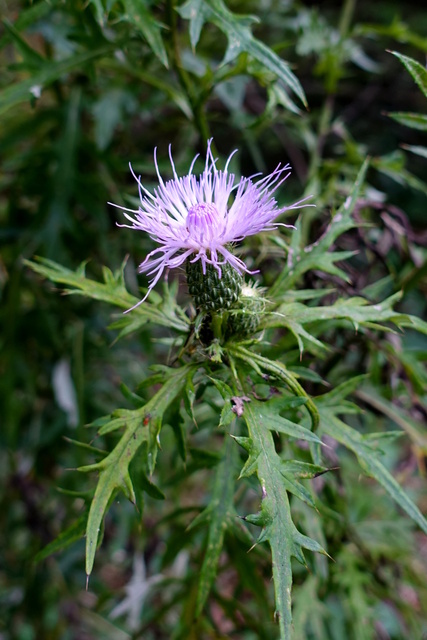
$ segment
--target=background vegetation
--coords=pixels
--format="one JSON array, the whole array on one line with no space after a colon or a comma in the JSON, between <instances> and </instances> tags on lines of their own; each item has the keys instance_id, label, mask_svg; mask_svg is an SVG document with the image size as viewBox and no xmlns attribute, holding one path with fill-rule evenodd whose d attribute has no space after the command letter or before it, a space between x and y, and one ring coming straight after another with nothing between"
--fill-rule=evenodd
<instances>
[{"instance_id":1,"label":"background vegetation","mask_svg":"<svg viewBox=\"0 0 427 640\"><path fill-rule=\"evenodd\" d=\"M138 511L122 494L117 494L108 514L89 589L85 590L83 520L97 479L72 470L91 461L92 452L71 443L77 440L110 450L116 441L110 434L100 438L85 426L120 406L132 406L134 390L150 398L142 385L152 364L167 364L173 344L171 330L145 327L118 340L119 328L108 328L123 315L101 301L62 295L23 263L37 254L74 270L86 259L89 276L100 280L103 264L115 272L129 255L125 272L128 289L139 297L135 270L152 245L148 236L115 227L121 216L107 201L135 206L137 190L128 168L129 161L148 187L157 183L152 154L156 145L162 174L170 176L167 148L171 142L178 173L185 173L197 150L203 154L210 135L222 160L238 147L233 167L238 176L271 171L280 162L291 162L294 172L277 197L281 205L311 193L317 209L306 209L297 225L301 247L316 241L350 192L366 156L371 158L363 191L358 194L351 224L326 249L353 253L333 267L322 262L302 272L289 286L320 295L324 306L359 295L372 304L401 291L395 312L425 318L427 285L426 250L426 79L409 71L393 51L425 64L427 49L427 15L419 3L377 2L208 1L90 0L25 2L1 0L3 26L0 40L1 254L1 504L0 622L2 639L240 638L246 640L277 637L269 547L260 543L248 554L256 528L244 527L240 537L226 534L216 579L202 611L197 612L199 573L206 545L207 527L186 528L214 494L213 480L223 437L212 420L221 398L213 393L201 403L203 381L193 404L198 427L185 417L188 434L186 465L181 461L176 428L164 428L154 487L139 478ZM427 638L427 538L378 485L362 474L354 456L329 438L328 466L340 469L310 481L320 517L303 502L292 501L293 517L299 528L323 545L335 562L307 552L309 569L294 563L294 637L311 640ZM347 312L329 325L300 320L314 340L298 328L280 332L269 357L280 356L314 396L359 374L370 374L354 392L363 414L353 416L350 424L363 434L403 430L403 438L383 437L383 463L422 511L427 511L425 494L427 338L414 330L379 332L373 317L356 332ZM289 254L288 236L248 238L244 251L262 271L262 285L273 285ZM242 516L258 510L261 492L252 476L236 494L236 510ZM179 285L178 301L189 305L182 273L169 279ZM60 552L50 556L42 550L56 538ZM315 342L319 337L329 345L328 352ZM166 424L175 425L178 417L168 414Z\"/></svg>"}]
</instances>

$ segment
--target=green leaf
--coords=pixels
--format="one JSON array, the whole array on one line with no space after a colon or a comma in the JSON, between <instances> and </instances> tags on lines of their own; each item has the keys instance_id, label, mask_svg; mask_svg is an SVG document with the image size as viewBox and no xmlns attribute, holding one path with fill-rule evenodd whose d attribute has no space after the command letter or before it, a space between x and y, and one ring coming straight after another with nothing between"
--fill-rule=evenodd
<instances>
[{"instance_id":1,"label":"green leaf","mask_svg":"<svg viewBox=\"0 0 427 640\"><path fill-rule=\"evenodd\" d=\"M35 563L39 563L46 558L55 553L63 550L82 539L84 535L88 517L87 509L73 524L61 532L56 539L51 542L35 555L34 560Z\"/></svg>"},{"instance_id":2,"label":"green leaf","mask_svg":"<svg viewBox=\"0 0 427 640\"><path fill-rule=\"evenodd\" d=\"M49 3L33 3L27 8L22 7L13 24L14 29L18 31L23 31L35 23L41 20L55 8L63 0L50 0ZM1 45L3 46L8 40L6 33L1 39Z\"/></svg>"},{"instance_id":3,"label":"green leaf","mask_svg":"<svg viewBox=\"0 0 427 640\"><path fill-rule=\"evenodd\" d=\"M89 63L99 58L109 55L118 47L118 43L114 43L95 48L56 62L45 62L38 72L34 73L27 79L15 83L0 91L0 114L5 112L9 109L23 102L29 102L37 94L57 80L75 69L80 68L85 69Z\"/></svg>"},{"instance_id":4,"label":"green leaf","mask_svg":"<svg viewBox=\"0 0 427 640\"><path fill-rule=\"evenodd\" d=\"M304 502L310 506L310 507L315 508L315 503L309 490L300 483L296 478L292 471L288 471L285 465L282 464L281 472L284 480L284 485L288 493L292 493L294 495L300 500Z\"/></svg>"},{"instance_id":5,"label":"green leaf","mask_svg":"<svg viewBox=\"0 0 427 640\"><path fill-rule=\"evenodd\" d=\"M262 489L263 496L260 514L254 517L246 517L246 520L264 526L258 541L268 541L272 552L273 577L275 588L276 611L280 627L281 640L292 640L292 619L291 596L292 579L291 556L295 557L300 563L305 564L303 548L326 554L324 550L318 543L299 532L293 523L286 488L285 479L282 472L282 461L275 449L272 435L259 418L257 407L254 403L247 403L245 407L243 417L247 425L251 442L251 454Z\"/></svg>"},{"instance_id":6,"label":"green leaf","mask_svg":"<svg viewBox=\"0 0 427 640\"><path fill-rule=\"evenodd\" d=\"M386 416L401 428L405 432L418 447L427 454L427 435L423 424L418 423L410 417L401 409L378 394L373 387L357 390L358 398Z\"/></svg>"},{"instance_id":7,"label":"green leaf","mask_svg":"<svg viewBox=\"0 0 427 640\"><path fill-rule=\"evenodd\" d=\"M290 69L287 63L283 60L267 46L253 36L249 26L258 19L251 16L244 16L233 14L227 7L222 0L189 0L177 10L183 18L190 20L190 37L193 48L197 45L204 22L209 21L216 25L227 36L228 46L223 60L223 64L231 63L240 53L248 53L264 67L275 74L279 79L297 95L303 104L307 106L306 98L300 82Z\"/></svg>"},{"instance_id":8,"label":"green leaf","mask_svg":"<svg viewBox=\"0 0 427 640\"><path fill-rule=\"evenodd\" d=\"M409 72L412 77L423 93L426 98L427 96L427 69L422 65L412 58L399 53L395 51L390 52L399 59Z\"/></svg>"},{"instance_id":9,"label":"green leaf","mask_svg":"<svg viewBox=\"0 0 427 640\"><path fill-rule=\"evenodd\" d=\"M99 471L99 477L89 514L86 533L86 572L89 576L93 567L100 527L111 499L117 490L123 491L130 501L135 503L135 493L129 471L129 465L142 444L146 442L147 448L148 467L151 474L154 469L159 441L159 436L164 412L181 392L186 380L190 367L185 366L178 369L170 369L169 374L162 387L144 407L133 411L121 410L118 417L111 421L114 429L123 428L124 432L113 451L99 462L79 468L80 472ZM162 495L156 487L150 483L149 492L156 497L161 499ZM101 428L102 434L112 430L107 424Z\"/></svg>"},{"instance_id":10,"label":"green leaf","mask_svg":"<svg viewBox=\"0 0 427 640\"><path fill-rule=\"evenodd\" d=\"M168 61L166 52L161 35L161 29L163 28L160 24L153 16L148 8L146 0L123 0L123 4L126 12L122 19L129 21L132 24L141 32L154 53L165 67L168 68Z\"/></svg>"},{"instance_id":11,"label":"green leaf","mask_svg":"<svg viewBox=\"0 0 427 640\"><path fill-rule=\"evenodd\" d=\"M350 251L330 252L331 247L337 238L346 231L358 225L352 218L352 213L359 197L370 161L368 157L360 169L352 190L331 221L324 234L314 244L302 248L301 224L296 223L297 229L292 235L291 244L288 250L288 257L287 264L269 291L269 298L278 300L289 290L293 288L305 272L315 269L337 276L348 281L347 275L335 265L335 262L343 260L355 254Z\"/></svg>"},{"instance_id":12,"label":"green leaf","mask_svg":"<svg viewBox=\"0 0 427 640\"><path fill-rule=\"evenodd\" d=\"M103 5L103 1L101 0L88 0L88 5L93 5L97 21L98 21L101 26L104 26L104 23L107 16L107 12L104 7Z\"/></svg>"},{"instance_id":13,"label":"green leaf","mask_svg":"<svg viewBox=\"0 0 427 640\"><path fill-rule=\"evenodd\" d=\"M89 298L111 304L121 309L128 310L138 302L137 298L128 293L125 287L124 276L125 263L113 274L107 267L103 268L104 283L100 283L85 276L85 262L75 272L48 259L36 257L36 262L25 260L24 263L34 271L53 282L67 285L72 288L66 290L67 294L83 295ZM147 301L132 310L130 314L123 316L120 320L113 324L111 328L127 328L122 331L121 336L137 330L148 323L152 323L172 328L185 333L189 330L189 322L185 318L184 314L178 311L177 305L172 309L170 301L162 301L157 305Z\"/></svg>"},{"instance_id":14,"label":"green leaf","mask_svg":"<svg viewBox=\"0 0 427 640\"><path fill-rule=\"evenodd\" d=\"M394 478L380 461L378 453L368 439L364 439L360 433L343 422L338 416L349 413L348 406L344 403L337 402L338 396L332 397L328 394L316 398L321 419L320 426L321 430L354 452L364 472L377 480L397 503L417 524L427 534L427 522L417 507ZM348 392L351 387L347 387Z\"/></svg>"},{"instance_id":15,"label":"green leaf","mask_svg":"<svg viewBox=\"0 0 427 640\"><path fill-rule=\"evenodd\" d=\"M226 531L234 527L237 516L233 503L235 484L237 473L237 449L231 438L226 435L222 451L222 458L216 469L215 476L211 498L208 506L190 525L190 529L202 523L208 523L208 531L206 543L206 550L200 572L196 603L196 617L200 616L216 576L219 558L223 547L224 538Z\"/></svg>"},{"instance_id":16,"label":"green leaf","mask_svg":"<svg viewBox=\"0 0 427 640\"><path fill-rule=\"evenodd\" d=\"M138 108L137 102L130 92L117 87L114 87L104 92L95 103L91 109L94 120L94 133L97 148L102 151L106 150L112 141L116 129L125 119L129 113Z\"/></svg>"},{"instance_id":17,"label":"green leaf","mask_svg":"<svg viewBox=\"0 0 427 640\"><path fill-rule=\"evenodd\" d=\"M23 59L23 63L26 68L39 69L46 61L40 53L31 47L29 45L19 32L7 19L2 20L3 25L11 37L19 52Z\"/></svg>"},{"instance_id":18,"label":"green leaf","mask_svg":"<svg viewBox=\"0 0 427 640\"><path fill-rule=\"evenodd\" d=\"M296 477L304 479L312 479L331 470L326 467L316 465L295 460L284 460L282 463L282 473L285 468L287 473L292 473Z\"/></svg>"},{"instance_id":19,"label":"green leaf","mask_svg":"<svg viewBox=\"0 0 427 640\"><path fill-rule=\"evenodd\" d=\"M405 156L401 151L396 151L384 156L373 159L372 164L376 169L391 178L399 184L403 185L407 185L412 188L417 189L427 194L427 184L407 170L404 165L405 161Z\"/></svg>"},{"instance_id":20,"label":"green leaf","mask_svg":"<svg viewBox=\"0 0 427 640\"><path fill-rule=\"evenodd\" d=\"M263 427L275 432L282 433L290 437L310 442L315 442L321 445L321 441L316 434L308 429L281 416L271 410L269 402L261 402L254 400L251 403L252 414L256 416L260 423Z\"/></svg>"},{"instance_id":21,"label":"green leaf","mask_svg":"<svg viewBox=\"0 0 427 640\"><path fill-rule=\"evenodd\" d=\"M427 115L420 114L416 113L406 112L390 112L386 114L399 123L403 125L411 128L420 130L427 131Z\"/></svg>"},{"instance_id":22,"label":"green leaf","mask_svg":"<svg viewBox=\"0 0 427 640\"><path fill-rule=\"evenodd\" d=\"M284 364L278 361L272 361L266 358L248 350L243 345L228 343L228 352L230 356L244 361L258 373L262 377L262 370L263 370L275 376L286 384L295 396L304 398L306 399L305 406L310 415L312 422L313 431L315 431L319 421L317 409L312 399L305 391L298 381L295 375L286 368Z\"/></svg>"},{"instance_id":23,"label":"green leaf","mask_svg":"<svg viewBox=\"0 0 427 640\"><path fill-rule=\"evenodd\" d=\"M233 407L231 401L232 396L233 398L233 393L229 385L218 379L210 378L213 383L220 393L224 401L224 404L221 410L221 414L220 418L219 427L226 427L231 424L236 417L236 415L233 411Z\"/></svg>"},{"instance_id":24,"label":"green leaf","mask_svg":"<svg viewBox=\"0 0 427 640\"><path fill-rule=\"evenodd\" d=\"M425 147L414 145L401 145L405 150L415 154L424 158L427 158L427 147ZM426 119L426 129L427 127L427 117Z\"/></svg>"},{"instance_id":25,"label":"green leaf","mask_svg":"<svg viewBox=\"0 0 427 640\"><path fill-rule=\"evenodd\" d=\"M286 303L279 306L276 314L269 315L264 322L265 327L286 327L305 337L311 334L306 332L302 333L302 325L328 320L347 320L354 326L355 332L365 325L371 328L374 324L378 329L388 329L378 323L391 322L398 326L406 326L411 323L409 315L399 313L393 310L393 305L401 299L403 295L399 292L380 303L371 305L368 301L360 297L353 297L346 300L339 299L334 305L329 306L309 307L300 303ZM321 342L316 342L323 346ZM328 329L331 326L329 322Z\"/></svg>"}]
</instances>

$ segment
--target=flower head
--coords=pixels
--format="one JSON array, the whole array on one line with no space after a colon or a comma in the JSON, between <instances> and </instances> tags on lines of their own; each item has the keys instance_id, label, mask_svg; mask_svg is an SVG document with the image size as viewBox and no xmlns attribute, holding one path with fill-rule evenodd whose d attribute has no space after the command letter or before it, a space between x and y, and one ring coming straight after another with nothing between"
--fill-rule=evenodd
<instances>
[{"instance_id":1,"label":"flower head","mask_svg":"<svg viewBox=\"0 0 427 640\"><path fill-rule=\"evenodd\" d=\"M133 210L117 205L132 224L118 225L147 232L160 246L149 253L139 267L139 272L152 276L146 296L138 304L145 300L166 269L178 267L188 260L192 262L200 261L204 274L208 265L213 265L221 278L221 267L228 263L240 274L244 272L251 273L243 261L230 251L230 245L260 232L273 230L280 226L293 226L273 221L287 210L301 208L305 199L286 207L279 208L273 194L290 175L290 165L278 166L270 175L254 180L255 176L237 181L234 173L229 173L228 168L235 151L229 157L223 170L216 168L217 161L213 156L209 139L204 170L198 177L192 173L198 154L193 160L187 175L178 178L169 145L169 156L174 177L166 183L160 175L155 148L154 161L159 182L158 187L151 193L141 184L141 178L132 173L138 182L140 201L139 210Z\"/></svg>"}]
</instances>

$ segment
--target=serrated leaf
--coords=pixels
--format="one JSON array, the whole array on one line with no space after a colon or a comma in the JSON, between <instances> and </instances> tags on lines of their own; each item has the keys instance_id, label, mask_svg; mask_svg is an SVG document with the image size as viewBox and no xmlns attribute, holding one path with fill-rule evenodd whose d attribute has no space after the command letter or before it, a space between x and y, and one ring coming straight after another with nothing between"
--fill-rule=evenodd
<instances>
[{"instance_id":1,"label":"serrated leaf","mask_svg":"<svg viewBox=\"0 0 427 640\"><path fill-rule=\"evenodd\" d=\"M285 418L270 410L269 402L264 402L252 401L251 404L252 413L256 416L259 422L264 428L284 434L293 438L321 444L321 441L315 433L304 427Z\"/></svg>"},{"instance_id":2,"label":"serrated leaf","mask_svg":"<svg viewBox=\"0 0 427 640\"><path fill-rule=\"evenodd\" d=\"M227 37L228 43L227 49L223 60L223 64L230 62L242 53L247 53L259 62L264 67L275 74L279 79L297 95L303 104L307 106L306 98L302 86L285 61L278 56L274 51L253 36L249 26L258 19L251 16L234 15L227 7L222 0L189 0L177 10L183 18L190 20L190 37L193 48L197 45L204 22L209 21L216 25Z\"/></svg>"},{"instance_id":3,"label":"serrated leaf","mask_svg":"<svg viewBox=\"0 0 427 640\"><path fill-rule=\"evenodd\" d=\"M346 320L352 323L356 331L361 327L374 324L377 328L384 329L380 322L391 322L397 326L406 326L411 321L408 315L399 313L393 309L393 305L401 299L403 295L399 292L380 303L370 305L368 300L358 297L353 297L346 300L337 300L334 305L310 307L298 302L292 303L286 303L279 306L276 313L266 317L264 325L269 327L294 326L296 332L301 325L328 320Z\"/></svg>"},{"instance_id":4,"label":"serrated leaf","mask_svg":"<svg viewBox=\"0 0 427 640\"><path fill-rule=\"evenodd\" d=\"M75 446L91 453L93 453L98 456L104 457L108 452L104 450L94 447L84 442L78 441L74 439L67 437L64 436L64 440L69 443L74 445Z\"/></svg>"},{"instance_id":5,"label":"serrated leaf","mask_svg":"<svg viewBox=\"0 0 427 640\"><path fill-rule=\"evenodd\" d=\"M327 434L354 452L364 472L378 481L396 502L414 521L427 535L427 522L417 507L390 473L381 462L377 453L368 440L364 439L360 433L346 424L336 416L348 414L345 404L336 403L332 404L330 396L324 403L322 395L317 400L321 421L320 425L323 432Z\"/></svg>"},{"instance_id":6,"label":"serrated leaf","mask_svg":"<svg viewBox=\"0 0 427 640\"><path fill-rule=\"evenodd\" d=\"M424 193L427 194L427 184L411 173L404 167L405 157L402 152L393 152L393 153L373 159L372 164L380 172L389 177L399 184L403 185L407 185Z\"/></svg>"},{"instance_id":7,"label":"serrated leaf","mask_svg":"<svg viewBox=\"0 0 427 640\"><path fill-rule=\"evenodd\" d=\"M98 482L89 512L86 534L86 573L90 576L94 561L100 527L109 504L116 491L121 489L131 501L135 503L135 493L129 472L129 466L137 451L143 443L147 444L148 467L151 474L154 468L158 444L158 438L164 412L181 391L189 371L189 367L183 367L179 369L171 369L162 387L143 408L132 411L122 410L119 417L113 420L115 427L119 423L124 432L119 441L111 453L98 463L78 468L81 472L94 471L100 472ZM104 425L103 429L104 433L109 425Z\"/></svg>"},{"instance_id":8,"label":"serrated leaf","mask_svg":"<svg viewBox=\"0 0 427 640\"><path fill-rule=\"evenodd\" d=\"M217 378L210 377L210 379L213 383L219 392L224 400L230 400L230 398L234 395L233 392L231 388L228 384Z\"/></svg>"},{"instance_id":9,"label":"serrated leaf","mask_svg":"<svg viewBox=\"0 0 427 640\"><path fill-rule=\"evenodd\" d=\"M337 238L345 232L358 225L351 216L363 185L370 160L367 158L360 169L352 190L331 221L324 234L313 244L306 247L301 247L301 232L297 221L296 230L292 235L291 244L289 250L287 264L285 268L276 280L269 292L270 299L279 299L290 289L295 285L304 273L312 269L322 270L342 278L346 280L347 276L342 270L335 266L335 262L350 257L354 252L330 252L331 247Z\"/></svg>"},{"instance_id":10,"label":"serrated leaf","mask_svg":"<svg viewBox=\"0 0 427 640\"><path fill-rule=\"evenodd\" d=\"M286 313L287 308L281 305L276 312L265 316L261 324L262 328L273 327L282 327L288 329L296 339L300 353L303 354L305 348L308 348L312 353L316 354L328 351L330 348L310 333L303 327L302 323L297 321Z\"/></svg>"},{"instance_id":11,"label":"serrated leaf","mask_svg":"<svg viewBox=\"0 0 427 640\"><path fill-rule=\"evenodd\" d=\"M300 500L304 502L310 506L310 507L315 508L315 504L312 496L309 490L300 483L295 477L292 472L288 472L285 467L282 466L281 472L284 480L284 485L288 493L292 493L294 495Z\"/></svg>"},{"instance_id":12,"label":"serrated leaf","mask_svg":"<svg viewBox=\"0 0 427 640\"><path fill-rule=\"evenodd\" d=\"M352 403L344 404L344 399L358 388L366 378L366 373L361 375L352 377L335 387L330 391L320 396L322 402L324 406L332 407L336 406L345 407L347 412L349 407L354 405Z\"/></svg>"},{"instance_id":13,"label":"serrated leaf","mask_svg":"<svg viewBox=\"0 0 427 640\"><path fill-rule=\"evenodd\" d=\"M291 557L293 556L305 565L304 555L302 549L305 548L322 553L326 553L318 543L299 532L293 523L282 471L282 461L276 452L272 435L264 426L259 419L254 403L248 403L245 407L243 416L247 425L254 452L258 452L256 464L256 470L262 489L263 496L260 514L255 517L256 524L263 526L259 541L267 541L271 548L273 568L273 577L275 588L276 611L279 622L282 640L292 640L292 619L291 596L292 578ZM255 516L248 516L247 520L253 522Z\"/></svg>"},{"instance_id":14,"label":"serrated leaf","mask_svg":"<svg viewBox=\"0 0 427 640\"><path fill-rule=\"evenodd\" d=\"M126 400L128 400L134 407L139 408L145 404L146 400L132 391L122 382L120 385L120 390Z\"/></svg>"},{"instance_id":15,"label":"serrated leaf","mask_svg":"<svg viewBox=\"0 0 427 640\"><path fill-rule=\"evenodd\" d=\"M153 483L149 479L145 474L139 472L138 476L138 480L140 483L142 489L151 497L157 500L164 500L165 496L163 492Z\"/></svg>"},{"instance_id":16,"label":"serrated leaf","mask_svg":"<svg viewBox=\"0 0 427 640\"><path fill-rule=\"evenodd\" d=\"M218 426L221 428L229 426L236 417L236 415L233 411L233 408L231 402L231 398L233 397L233 393L230 387L226 383L221 380L213 378L210 378L213 383L220 393L224 400L224 404L221 411L220 421Z\"/></svg>"},{"instance_id":17,"label":"serrated leaf","mask_svg":"<svg viewBox=\"0 0 427 640\"><path fill-rule=\"evenodd\" d=\"M427 131L427 115L420 114L416 113L406 112L390 112L386 114L400 124L418 130Z\"/></svg>"},{"instance_id":18,"label":"serrated leaf","mask_svg":"<svg viewBox=\"0 0 427 640\"><path fill-rule=\"evenodd\" d=\"M423 424L418 423L405 413L404 411L394 404L381 396L372 387L364 389L358 390L357 395L358 398L386 416L396 424L403 430L400 434L406 433L417 446L423 451L427 452L427 435ZM386 436L391 432L387 432L382 435Z\"/></svg>"},{"instance_id":19,"label":"serrated leaf","mask_svg":"<svg viewBox=\"0 0 427 640\"><path fill-rule=\"evenodd\" d=\"M47 545L35 555L34 562L38 563L56 552L62 551L84 537L84 535L88 517L88 513L86 510L76 521L58 535L58 537Z\"/></svg>"},{"instance_id":20,"label":"serrated leaf","mask_svg":"<svg viewBox=\"0 0 427 640\"><path fill-rule=\"evenodd\" d=\"M427 96L427 69L414 59L395 51L390 52L399 59L406 68L416 83L423 93L426 98Z\"/></svg>"},{"instance_id":21,"label":"serrated leaf","mask_svg":"<svg viewBox=\"0 0 427 640\"><path fill-rule=\"evenodd\" d=\"M25 264L37 273L54 282L67 285L72 288L66 291L70 294L82 295L89 298L111 304L121 309L128 310L138 302L137 298L128 293L125 287L123 271L125 263L113 275L109 269L104 268L103 272L106 282L100 283L85 276L85 262L75 272L48 259L38 257L36 262L25 260ZM133 310L132 313L122 317L119 322L115 323L115 327L131 325L133 330L139 329L144 325L150 322L184 332L188 332L189 324L181 316L164 310L161 302L157 305L147 301Z\"/></svg>"},{"instance_id":22,"label":"serrated leaf","mask_svg":"<svg viewBox=\"0 0 427 640\"><path fill-rule=\"evenodd\" d=\"M322 466L303 462L295 460L282 460L282 471L284 470L288 473L292 473L295 477L309 479L317 477L331 470Z\"/></svg>"},{"instance_id":23,"label":"serrated leaf","mask_svg":"<svg viewBox=\"0 0 427 640\"><path fill-rule=\"evenodd\" d=\"M164 66L168 69L168 60L161 33L162 27L160 23L155 19L148 8L146 0L123 0L123 4L126 12L122 19L128 20L134 27L140 31L154 53Z\"/></svg>"}]
</instances>

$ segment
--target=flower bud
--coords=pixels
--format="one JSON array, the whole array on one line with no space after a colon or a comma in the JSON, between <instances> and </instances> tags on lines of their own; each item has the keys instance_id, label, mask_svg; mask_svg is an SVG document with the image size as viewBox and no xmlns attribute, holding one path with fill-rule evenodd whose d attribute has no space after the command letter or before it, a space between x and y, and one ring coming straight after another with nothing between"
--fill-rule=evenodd
<instances>
[{"instance_id":1,"label":"flower bud","mask_svg":"<svg viewBox=\"0 0 427 640\"><path fill-rule=\"evenodd\" d=\"M193 297L197 310L201 309L205 311L218 311L230 309L238 300L242 288L243 280L242 276L228 263L221 265L221 276L216 266L209 264L205 265L206 270L204 274L201 259L194 262L187 260L186 265L187 282L190 295Z\"/></svg>"},{"instance_id":2,"label":"flower bud","mask_svg":"<svg viewBox=\"0 0 427 640\"><path fill-rule=\"evenodd\" d=\"M260 294L260 290L253 286L244 284L242 288L238 301L230 312L227 325L226 340L234 336L243 338L254 334L257 330L263 313L265 308L265 300Z\"/></svg>"}]
</instances>

